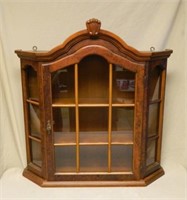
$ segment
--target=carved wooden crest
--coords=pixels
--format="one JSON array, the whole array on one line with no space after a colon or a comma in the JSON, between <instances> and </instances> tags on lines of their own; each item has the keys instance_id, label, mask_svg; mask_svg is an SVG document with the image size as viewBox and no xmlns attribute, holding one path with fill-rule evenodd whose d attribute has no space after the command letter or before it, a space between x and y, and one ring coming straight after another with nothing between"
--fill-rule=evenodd
<instances>
[{"instance_id":1,"label":"carved wooden crest","mask_svg":"<svg viewBox=\"0 0 187 200\"><path fill-rule=\"evenodd\" d=\"M93 19L88 20L86 23L87 30L90 36L94 38L98 36L100 30L101 24L101 22L97 19L93 18Z\"/></svg>"}]
</instances>

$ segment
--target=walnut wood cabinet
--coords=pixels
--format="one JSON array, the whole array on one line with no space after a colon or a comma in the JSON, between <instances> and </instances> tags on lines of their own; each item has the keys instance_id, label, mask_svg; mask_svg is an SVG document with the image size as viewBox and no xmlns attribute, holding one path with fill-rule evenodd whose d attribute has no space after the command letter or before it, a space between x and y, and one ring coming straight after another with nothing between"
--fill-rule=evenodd
<instances>
[{"instance_id":1,"label":"walnut wood cabinet","mask_svg":"<svg viewBox=\"0 0 187 200\"><path fill-rule=\"evenodd\" d=\"M41 186L145 186L160 177L164 172L160 164L163 119L164 99L167 59L173 50L142 52L127 45L124 41L114 34L108 31L100 29L101 21L94 19L86 21L86 29L78 32L69 37L65 42L49 51L25 51L19 50L15 51L21 61L21 67L26 140L27 154L27 166L23 173L24 176Z\"/></svg>"}]
</instances>

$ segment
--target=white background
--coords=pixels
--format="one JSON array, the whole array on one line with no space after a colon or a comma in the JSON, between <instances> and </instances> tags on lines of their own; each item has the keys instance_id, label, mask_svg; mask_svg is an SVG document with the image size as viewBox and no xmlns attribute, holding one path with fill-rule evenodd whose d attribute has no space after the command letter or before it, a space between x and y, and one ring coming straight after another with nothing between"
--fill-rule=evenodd
<instances>
[{"instance_id":1,"label":"white background","mask_svg":"<svg viewBox=\"0 0 187 200\"><path fill-rule=\"evenodd\" d=\"M0 199L69 199L159 199L185 199L185 194L187 186L185 182L187 165L186 142L187 106L187 56L186 52L187 44L186 38L187 2L180 0L99 0L77 0L61 1L43 0L17 1L1 0L0 3L0 170L1 182ZM167 174L146 188L94 188L42 189L21 176L22 169L26 166L25 143L23 117L21 83L19 59L14 52L15 49L30 50L35 45L41 50L48 50L62 43L67 37L76 32L85 28L85 21L93 17L99 19L102 23L102 28L110 31L118 35L128 44L139 50L149 50L152 45L158 50L171 49L174 51L168 61L168 66L165 107L162 154L162 164Z\"/></svg>"}]
</instances>

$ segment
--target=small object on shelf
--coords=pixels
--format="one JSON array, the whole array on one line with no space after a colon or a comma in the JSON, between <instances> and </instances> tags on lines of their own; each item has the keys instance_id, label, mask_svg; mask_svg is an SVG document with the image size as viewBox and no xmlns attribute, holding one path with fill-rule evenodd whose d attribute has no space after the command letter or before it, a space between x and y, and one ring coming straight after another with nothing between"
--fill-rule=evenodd
<instances>
[{"instance_id":1,"label":"small object on shelf","mask_svg":"<svg viewBox=\"0 0 187 200\"><path fill-rule=\"evenodd\" d=\"M69 37L63 44L47 52L37 51L37 47L33 47L33 51L16 50L15 52L21 60L21 66L25 128L25 133L27 152L27 166L22 174L32 181L43 187L102 186L146 186L163 175L164 171L160 165L161 153L163 117L167 61L173 50L168 50L157 52L152 47L150 52L141 52L128 45L116 35L108 31L101 29L101 22L95 18L86 22L87 29L78 32Z\"/></svg>"}]
</instances>

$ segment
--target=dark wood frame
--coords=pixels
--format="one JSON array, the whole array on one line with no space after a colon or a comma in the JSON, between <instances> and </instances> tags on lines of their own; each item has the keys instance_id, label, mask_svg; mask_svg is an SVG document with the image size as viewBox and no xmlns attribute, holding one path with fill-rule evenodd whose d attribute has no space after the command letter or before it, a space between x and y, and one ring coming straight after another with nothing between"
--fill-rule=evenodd
<instances>
[{"instance_id":1,"label":"dark wood frame","mask_svg":"<svg viewBox=\"0 0 187 200\"><path fill-rule=\"evenodd\" d=\"M164 172L160 164L162 133L164 103L167 60L173 50L168 50L157 52L141 52L127 45L122 39L110 32L100 29L101 21L93 19L86 22L87 29L78 32L69 37L64 43L47 52L15 50L15 52L21 60L21 66L25 124L26 141L27 151L27 167L24 171L23 175L34 182L41 186L46 187L50 186L54 187L65 186L144 186L152 182L164 174ZM136 73L136 85L135 108L134 138L133 157L133 172L131 173L81 173L55 174L54 163L54 159L53 134L47 134L54 130L49 123L53 120L52 115L51 73L57 70L70 65L75 65L75 74L77 73L78 63L85 57L93 54L101 56L108 61L110 70L112 70L112 63L123 66L127 69ZM38 104L40 111L40 123L41 139L34 139L41 143L42 161L42 167L38 167L32 163L30 148L30 143L28 113L28 99L26 70L27 66L32 66L37 73L37 78L39 85L39 97ZM155 140L157 145L156 150L156 159L153 164L146 166L148 135L149 95L149 86L151 69L158 66L161 71L161 80L159 106L159 121L158 134ZM112 84L109 84L109 91L112 90ZM76 109L78 104L75 98ZM112 105L111 99L108 106ZM78 82L75 75L75 83ZM78 124L75 128L78 129Z\"/></svg>"}]
</instances>

